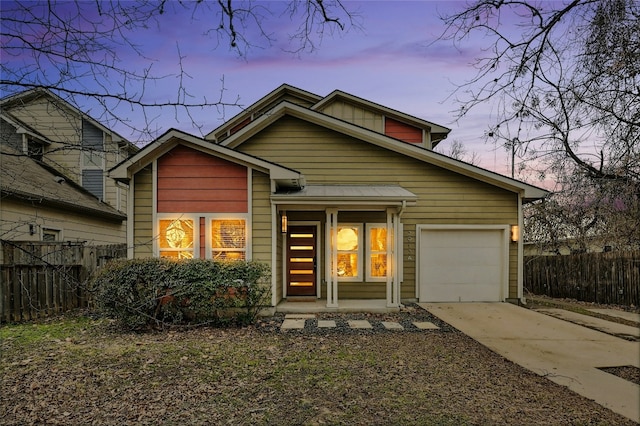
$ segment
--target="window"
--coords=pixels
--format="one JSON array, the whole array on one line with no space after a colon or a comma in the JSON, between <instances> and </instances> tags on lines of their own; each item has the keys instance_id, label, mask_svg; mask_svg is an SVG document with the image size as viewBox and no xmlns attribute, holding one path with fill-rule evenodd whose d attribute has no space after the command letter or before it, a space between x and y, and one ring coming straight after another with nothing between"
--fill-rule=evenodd
<instances>
[{"instance_id":1,"label":"window","mask_svg":"<svg viewBox=\"0 0 640 426\"><path fill-rule=\"evenodd\" d=\"M211 244L212 258L216 260L246 260L246 220L242 219L213 219L211 222Z\"/></svg>"},{"instance_id":2,"label":"window","mask_svg":"<svg viewBox=\"0 0 640 426\"><path fill-rule=\"evenodd\" d=\"M380 224L367 224L367 231L368 240L367 251L367 281L382 281L386 280L387 274L387 257L388 253L387 242L387 230L386 225Z\"/></svg>"},{"instance_id":3,"label":"window","mask_svg":"<svg viewBox=\"0 0 640 426\"><path fill-rule=\"evenodd\" d=\"M104 149L103 132L86 120L82 121L82 151L81 156L82 178L82 186L102 201L104 198L104 158L105 154Z\"/></svg>"},{"instance_id":4,"label":"window","mask_svg":"<svg viewBox=\"0 0 640 426\"><path fill-rule=\"evenodd\" d=\"M159 250L160 257L165 257L177 259L188 259L194 257L194 220L190 219L159 219Z\"/></svg>"},{"instance_id":5,"label":"window","mask_svg":"<svg viewBox=\"0 0 640 426\"><path fill-rule=\"evenodd\" d=\"M342 281L362 281L362 259L361 255L362 249L362 225L348 225L344 224L338 226L337 233L337 271L338 279Z\"/></svg>"},{"instance_id":6,"label":"window","mask_svg":"<svg viewBox=\"0 0 640 426\"><path fill-rule=\"evenodd\" d=\"M43 157L44 148L42 144L32 139L27 139L27 155L35 160L42 161Z\"/></svg>"},{"instance_id":7,"label":"window","mask_svg":"<svg viewBox=\"0 0 640 426\"><path fill-rule=\"evenodd\" d=\"M60 241L60 230L55 229L43 228L42 231L42 241L47 242L53 242Z\"/></svg>"}]
</instances>

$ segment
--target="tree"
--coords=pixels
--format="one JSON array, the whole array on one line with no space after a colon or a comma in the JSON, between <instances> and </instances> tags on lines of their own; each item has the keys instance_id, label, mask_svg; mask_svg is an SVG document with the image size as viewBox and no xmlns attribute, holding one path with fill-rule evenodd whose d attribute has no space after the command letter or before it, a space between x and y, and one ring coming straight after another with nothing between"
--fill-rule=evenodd
<instances>
[{"instance_id":1,"label":"tree","mask_svg":"<svg viewBox=\"0 0 640 426\"><path fill-rule=\"evenodd\" d=\"M195 95L188 87L189 74L180 51L180 43L176 40L177 72L171 75L156 75L154 68L156 61L136 43L137 36L152 26L169 28L177 15L191 14L192 19L209 21L209 28L204 35L214 41L212 47L218 48L225 45L242 57L246 57L251 48L270 46L279 35L271 31L275 23L281 25L288 21L300 24L288 35L291 41L289 50L299 53L315 50L326 32L346 31L354 25L354 15L338 0L291 0L279 15L274 16L276 4L265 5L247 0L220 0L216 2L153 0L121 1L42 1L18 0L2 2L1 40L0 93L10 95L26 89L46 88L82 110L92 109L93 116L108 126L124 123L137 138L155 138L155 122L162 109L172 109L176 117L185 116L196 126L190 112L203 108L223 108L230 105L237 106L237 100L225 100L224 80L215 96ZM175 82L172 98L159 99L152 89L159 80ZM136 55L146 63L142 68L137 64L129 65L122 60L124 53ZM141 113L144 123L129 120L133 112Z\"/></svg>"},{"instance_id":2,"label":"tree","mask_svg":"<svg viewBox=\"0 0 640 426\"><path fill-rule=\"evenodd\" d=\"M475 78L459 86L455 94L460 104L459 117L471 110L492 105L496 113L487 133L525 163L528 171L543 179L553 178L566 209L580 205L586 192L597 207L591 210L593 222L600 223L603 230L613 228L620 214L626 215L636 243L640 242L637 207L640 191L640 4L632 0L575 0L559 2L507 0L477 0L459 13L444 17L446 29L441 38L458 44L473 36L482 35L488 44L484 49L485 56L477 59L474 64L477 70ZM616 210L602 208L606 200L620 207Z\"/></svg>"}]
</instances>

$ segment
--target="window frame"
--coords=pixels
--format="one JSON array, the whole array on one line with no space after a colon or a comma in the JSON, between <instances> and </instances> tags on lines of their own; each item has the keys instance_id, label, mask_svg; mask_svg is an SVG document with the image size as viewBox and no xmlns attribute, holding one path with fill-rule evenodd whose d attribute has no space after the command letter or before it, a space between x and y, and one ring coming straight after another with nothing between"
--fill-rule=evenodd
<instances>
[{"instance_id":1,"label":"window frame","mask_svg":"<svg viewBox=\"0 0 640 426\"><path fill-rule=\"evenodd\" d=\"M366 223L366 248L365 252L366 260L366 280L373 282L386 282L389 274L388 270L386 271L386 275L380 277L371 275L372 256L376 254L382 254L386 255L387 263L389 258L388 235L385 244L385 251L377 250L373 250L371 247L371 230L380 228L385 230L388 234L389 231L386 223Z\"/></svg>"},{"instance_id":2,"label":"window frame","mask_svg":"<svg viewBox=\"0 0 640 426\"><path fill-rule=\"evenodd\" d=\"M200 257L199 249L200 245L199 236L200 238L199 221L197 215L187 214L182 214L166 213L162 214L158 213L156 219L155 228L156 251L156 255L158 258L162 258L162 252L192 252L192 258L196 258ZM174 221L180 220L183 221L189 220L193 222L193 240L192 247L189 251L183 248L162 248L160 242L161 238L160 231L160 222L165 220ZM181 260L184 258L168 256L169 259Z\"/></svg>"},{"instance_id":3,"label":"window frame","mask_svg":"<svg viewBox=\"0 0 640 426\"><path fill-rule=\"evenodd\" d=\"M40 236L40 240L44 242L59 242L63 241L62 229L60 228L53 227L47 226L42 226L41 229ZM48 241L44 239L46 234L47 235L51 235L55 236L53 241Z\"/></svg>"},{"instance_id":4,"label":"window frame","mask_svg":"<svg viewBox=\"0 0 640 426\"><path fill-rule=\"evenodd\" d=\"M338 223L336 233L339 233L341 228L356 228L357 232L358 246L356 250L339 250L336 240L336 258L342 253L345 254L357 254L357 264L356 266L357 272L355 276L337 276L339 282L363 282L363 243L364 243L363 232L364 227L362 223Z\"/></svg>"},{"instance_id":5,"label":"window frame","mask_svg":"<svg viewBox=\"0 0 640 426\"><path fill-rule=\"evenodd\" d=\"M250 240L250 227L249 214L243 213L228 214L213 214L205 215L205 232L206 240L205 242L206 258L215 260L214 251L222 253L223 252L237 252L244 253L244 258L240 260L248 261L251 260ZM244 220L244 249L228 248L213 248L213 221L224 221L227 220Z\"/></svg>"}]
</instances>

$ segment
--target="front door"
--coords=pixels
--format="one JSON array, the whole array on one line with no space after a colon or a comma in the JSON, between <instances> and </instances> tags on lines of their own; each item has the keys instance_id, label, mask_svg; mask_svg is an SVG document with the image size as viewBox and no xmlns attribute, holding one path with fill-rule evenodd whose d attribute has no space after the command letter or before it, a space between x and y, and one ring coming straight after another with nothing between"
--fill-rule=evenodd
<instances>
[{"instance_id":1,"label":"front door","mask_svg":"<svg viewBox=\"0 0 640 426\"><path fill-rule=\"evenodd\" d=\"M316 246L317 230L316 226L295 226L289 226L287 237L287 296L316 296L316 277L317 269Z\"/></svg>"}]
</instances>

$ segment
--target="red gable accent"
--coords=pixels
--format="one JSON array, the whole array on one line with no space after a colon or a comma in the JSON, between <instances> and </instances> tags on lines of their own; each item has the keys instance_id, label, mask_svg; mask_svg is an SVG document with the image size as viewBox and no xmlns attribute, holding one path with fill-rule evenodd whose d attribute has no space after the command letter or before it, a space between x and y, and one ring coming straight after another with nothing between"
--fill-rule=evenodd
<instances>
[{"instance_id":1,"label":"red gable accent","mask_svg":"<svg viewBox=\"0 0 640 426\"><path fill-rule=\"evenodd\" d=\"M418 128L392 119L385 117L385 135L407 142L411 143L420 144L423 142L422 135L422 130Z\"/></svg>"},{"instance_id":2,"label":"red gable accent","mask_svg":"<svg viewBox=\"0 0 640 426\"><path fill-rule=\"evenodd\" d=\"M158 159L157 188L157 211L164 213L248 213L248 202L247 167L230 162L181 145L179 145Z\"/></svg>"}]
</instances>

